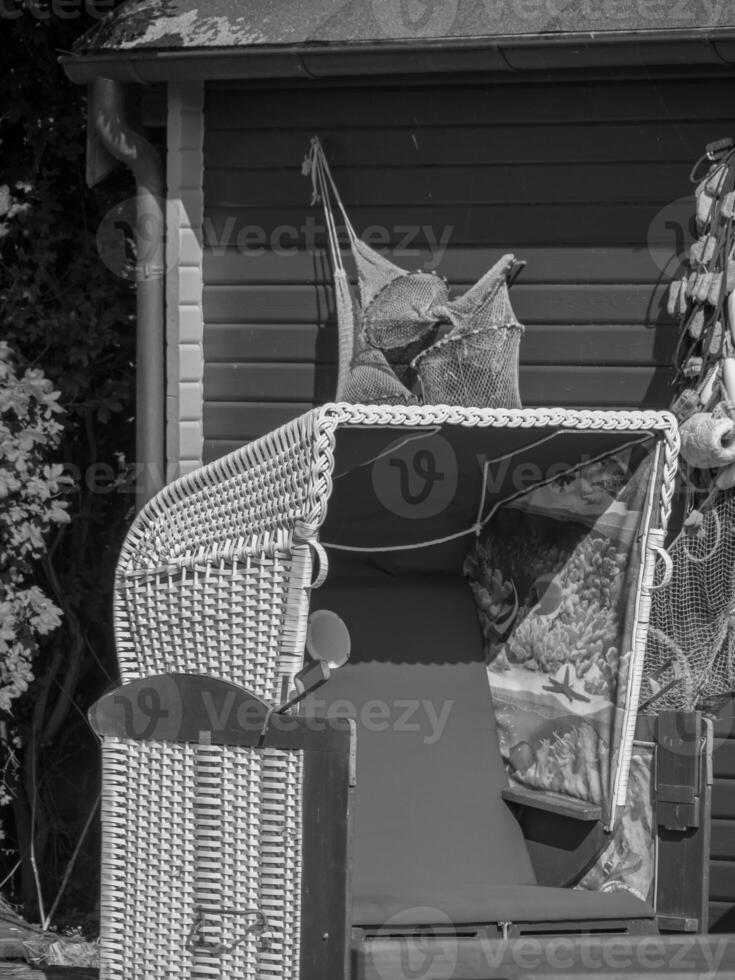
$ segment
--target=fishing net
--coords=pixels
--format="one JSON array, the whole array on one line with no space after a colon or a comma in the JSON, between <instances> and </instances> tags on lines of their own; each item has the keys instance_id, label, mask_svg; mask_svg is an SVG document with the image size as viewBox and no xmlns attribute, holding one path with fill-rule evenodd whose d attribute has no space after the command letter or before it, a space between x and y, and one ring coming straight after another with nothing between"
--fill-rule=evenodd
<instances>
[{"instance_id":1,"label":"fishing net","mask_svg":"<svg viewBox=\"0 0 735 980\"><path fill-rule=\"evenodd\" d=\"M518 348L523 329L513 313L508 293L509 280L525 265L507 254L459 299L450 300L446 281L432 272L407 272L358 239L343 205L318 138L314 137L302 171L313 180L313 203L323 203L334 275L339 335L339 365L336 399L359 403L413 403L419 401L411 392L419 375L424 402L481 407L520 407L518 372ZM355 301L342 260L335 220L335 205L341 213L357 272L359 303ZM437 343L433 343L442 325L451 327L449 335Z\"/></svg>"},{"instance_id":2,"label":"fishing net","mask_svg":"<svg viewBox=\"0 0 735 980\"><path fill-rule=\"evenodd\" d=\"M644 705L656 712L669 708L716 707L718 700L735 692L735 495L732 485L730 426L734 391L730 383L735 363L732 359L735 336L733 293L735 266L731 258L735 241L735 150L732 139L710 144L692 171L699 238L689 252L689 274L671 286L669 310L679 318L679 341L676 352L677 392L671 407L681 426L683 470L687 486L687 516L681 532L670 547L671 580L653 593L641 696Z\"/></svg>"},{"instance_id":3,"label":"fishing net","mask_svg":"<svg viewBox=\"0 0 735 980\"><path fill-rule=\"evenodd\" d=\"M358 238L341 200L319 140L315 137L304 165L304 173L312 177L314 191L312 202L321 201L324 208L330 252L334 272L339 338L339 358L337 399L357 403L380 404L412 403L418 401L403 381L410 381L410 363L413 356L434 338L437 318L428 312L432 298L446 299L446 284L438 276L421 273L412 274L394 264ZM357 269L360 304L355 302L342 260L334 213L334 204L339 208L347 232L351 252Z\"/></svg>"},{"instance_id":4,"label":"fishing net","mask_svg":"<svg viewBox=\"0 0 735 980\"><path fill-rule=\"evenodd\" d=\"M652 699L652 706L657 712L669 708L691 709L696 705L703 705L735 691L735 495L729 492L720 495L709 509L699 515L699 522L686 526L668 550L673 564L671 578L666 586L654 592L644 667L644 676L641 697L643 701Z\"/></svg>"},{"instance_id":5,"label":"fishing net","mask_svg":"<svg viewBox=\"0 0 735 980\"><path fill-rule=\"evenodd\" d=\"M511 255L505 255L463 296L447 305L446 314L454 327L445 338L418 355L413 363L420 380L424 399L427 403L487 407L521 408L518 382L519 364L519 346L523 331L510 303L507 281L524 266Z\"/></svg>"},{"instance_id":6,"label":"fishing net","mask_svg":"<svg viewBox=\"0 0 735 980\"><path fill-rule=\"evenodd\" d=\"M415 404L419 401L396 374L383 352L365 343L358 325L354 338L352 354L348 370L345 371L344 381L338 392L337 399L355 404Z\"/></svg>"},{"instance_id":7,"label":"fishing net","mask_svg":"<svg viewBox=\"0 0 735 980\"><path fill-rule=\"evenodd\" d=\"M387 360L398 377L406 384L412 384L415 379L413 375L412 361L423 349L435 339L441 318L448 300L448 292L446 282L434 273L416 272L398 276L365 303L362 324L363 335L366 343L383 351Z\"/></svg>"}]
</instances>

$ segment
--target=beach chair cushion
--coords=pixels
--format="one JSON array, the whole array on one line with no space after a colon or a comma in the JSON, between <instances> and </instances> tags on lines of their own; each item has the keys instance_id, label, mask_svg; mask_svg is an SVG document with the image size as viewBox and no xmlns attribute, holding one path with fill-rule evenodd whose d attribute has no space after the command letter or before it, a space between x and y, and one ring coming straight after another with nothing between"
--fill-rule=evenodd
<instances>
[{"instance_id":1,"label":"beach chair cushion","mask_svg":"<svg viewBox=\"0 0 735 980\"><path fill-rule=\"evenodd\" d=\"M329 608L342 617L352 634L352 657L308 703L307 711L355 718L357 725L357 787L354 819L353 924L380 925L393 915L426 915L419 910L434 907L455 923L500 921L517 917L525 921L651 916L651 909L629 895L608 895L538 887L519 824L500 794L508 783L500 755L478 621L471 591L462 577L449 575L391 575L365 568L358 574L333 575L313 597L312 608Z\"/></svg>"}]
</instances>

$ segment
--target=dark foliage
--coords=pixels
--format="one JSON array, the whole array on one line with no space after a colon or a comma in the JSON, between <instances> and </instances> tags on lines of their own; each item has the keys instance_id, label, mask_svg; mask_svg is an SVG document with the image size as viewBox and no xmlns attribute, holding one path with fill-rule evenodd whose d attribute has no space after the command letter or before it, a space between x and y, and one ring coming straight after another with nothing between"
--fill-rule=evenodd
<instances>
[{"instance_id":1,"label":"dark foliage","mask_svg":"<svg viewBox=\"0 0 735 980\"><path fill-rule=\"evenodd\" d=\"M112 205L132 192L132 179L121 169L93 191L85 187L86 91L68 82L57 60L95 21L87 5L55 2L4 7L0 35L0 333L25 365L39 366L58 389L66 412L62 454L77 487L70 499L71 522L58 529L47 560L37 570L39 584L63 611L63 626L41 641L32 687L4 720L6 777L14 795L13 813L3 813L5 864L12 868L20 856L20 870L5 883L4 892L33 918L41 913L30 861L31 812L34 808L35 855L47 912L99 790L97 745L86 722L86 708L116 678L111 619L111 595L115 560L133 508L134 497L125 481L126 462L132 454L134 373L134 294L132 285L115 276L100 262L96 241L97 226ZM93 924L97 892L98 860L96 821L85 843L55 920L57 924ZM7 742L18 736L17 765L7 767Z\"/></svg>"}]
</instances>

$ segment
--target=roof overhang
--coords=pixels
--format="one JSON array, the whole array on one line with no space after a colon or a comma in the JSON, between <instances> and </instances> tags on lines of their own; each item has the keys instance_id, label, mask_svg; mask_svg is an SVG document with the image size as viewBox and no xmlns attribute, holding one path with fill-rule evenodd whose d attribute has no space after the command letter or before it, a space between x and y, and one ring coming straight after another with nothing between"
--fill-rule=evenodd
<instances>
[{"instance_id":1,"label":"roof overhang","mask_svg":"<svg viewBox=\"0 0 735 980\"><path fill-rule=\"evenodd\" d=\"M61 62L71 81L85 84L97 77L147 84L176 81L282 79L317 79L387 75L410 75L455 72L469 73L516 72L561 69L662 68L669 66L693 65L724 68L735 65L735 27L713 29L617 31L400 41L383 41L363 43L304 43L293 45L261 45L224 47L150 48L86 51L62 57Z\"/></svg>"}]
</instances>

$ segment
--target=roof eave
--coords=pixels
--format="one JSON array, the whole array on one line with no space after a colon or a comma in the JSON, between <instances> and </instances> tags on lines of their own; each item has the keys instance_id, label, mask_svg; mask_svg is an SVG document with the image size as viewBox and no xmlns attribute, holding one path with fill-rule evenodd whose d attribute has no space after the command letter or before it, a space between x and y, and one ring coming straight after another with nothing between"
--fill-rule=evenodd
<instances>
[{"instance_id":1,"label":"roof eave","mask_svg":"<svg viewBox=\"0 0 735 980\"><path fill-rule=\"evenodd\" d=\"M290 47L282 46L158 49L130 49L107 52L100 51L63 56L60 60L70 80L81 85L99 77L144 84L177 81L313 78L343 77L367 74L401 75L456 71L469 72L518 71L560 68L602 68L680 65L735 65L735 28L695 31L671 30L531 35L445 39L427 42L401 41L341 44L301 44Z\"/></svg>"}]
</instances>

